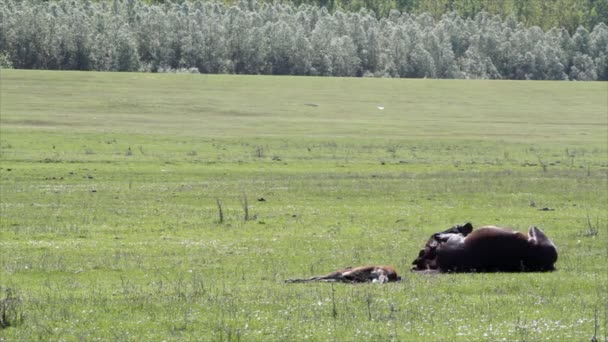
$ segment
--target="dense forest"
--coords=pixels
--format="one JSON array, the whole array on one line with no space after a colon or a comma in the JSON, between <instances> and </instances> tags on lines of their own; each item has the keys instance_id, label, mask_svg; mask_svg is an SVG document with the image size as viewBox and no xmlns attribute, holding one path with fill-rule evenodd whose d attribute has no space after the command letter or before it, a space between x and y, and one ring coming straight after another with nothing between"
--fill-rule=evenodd
<instances>
[{"instance_id":1,"label":"dense forest","mask_svg":"<svg viewBox=\"0 0 608 342\"><path fill-rule=\"evenodd\" d=\"M601 22L608 23L608 0L257 0L257 2L293 4L297 6L303 4L325 7L331 12L337 10L356 12L363 8L370 10L380 17L387 17L392 9L413 14L429 13L434 19L439 20L443 14L454 11L464 18L474 17L481 12L486 12L492 15L498 15L503 18L514 16L516 20L528 26L539 26L544 30L548 30L553 27L566 28L570 33L574 33L578 26L584 26L588 31ZM223 0L226 5L236 5L240 0ZM164 3L170 0L146 0L150 3Z\"/></svg>"},{"instance_id":2,"label":"dense forest","mask_svg":"<svg viewBox=\"0 0 608 342\"><path fill-rule=\"evenodd\" d=\"M468 17L456 9L437 18L430 13L412 14L391 9L384 17L366 9L352 12L334 8L348 1L332 0L333 8L294 3L270 3L252 0L241 0L232 5L217 2L187 1L159 3L141 0L83 1L65 0L57 1L3 0L0 6L0 65L5 67L47 69L130 71L184 71L208 73L397 77L583 80L608 80L608 26L600 22L589 28L579 26L571 32L566 27L555 27L546 30L518 21L514 15L503 17L481 10ZM416 8L447 3L491 4L485 0L455 1L394 1L386 3L403 4L417 4ZM504 0L507 5L521 3L516 0ZM368 3L363 0L354 0L350 3ZM586 0L588 5L603 3ZM539 5L543 0L529 2Z\"/></svg>"}]
</instances>

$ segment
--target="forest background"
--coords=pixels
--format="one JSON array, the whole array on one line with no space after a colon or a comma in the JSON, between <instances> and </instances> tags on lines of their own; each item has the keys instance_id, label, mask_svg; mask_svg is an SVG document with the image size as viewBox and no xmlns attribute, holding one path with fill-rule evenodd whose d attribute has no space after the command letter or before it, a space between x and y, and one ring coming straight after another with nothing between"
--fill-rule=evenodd
<instances>
[{"instance_id":1,"label":"forest background","mask_svg":"<svg viewBox=\"0 0 608 342\"><path fill-rule=\"evenodd\" d=\"M487 12L492 15L498 15L504 18L511 16L528 26L539 26L544 30L548 30L554 27L564 27L570 32L574 32L580 25L589 30L601 22L607 23L608 13L608 1L604 0L277 0L255 0L259 3L276 3L291 4L297 6L304 4L327 8L331 11L338 10L356 12L364 8L375 12L378 16L385 17L389 15L391 10L418 14L427 12L439 20L444 13L455 11L462 17L474 17L481 12ZM238 4L239 0L224 0L223 4L232 5ZM157 4L170 2L166 0L151 0L147 2Z\"/></svg>"},{"instance_id":2,"label":"forest background","mask_svg":"<svg viewBox=\"0 0 608 342\"><path fill-rule=\"evenodd\" d=\"M219 2L197 1L154 1L150 0L76 1L7 0L0 4L0 66L6 68L117 71L183 71L207 73L435 78L530 79L561 80L608 80L608 0L458 0L390 0L382 1L360 0L304 0L282 1L244 0Z\"/></svg>"}]
</instances>

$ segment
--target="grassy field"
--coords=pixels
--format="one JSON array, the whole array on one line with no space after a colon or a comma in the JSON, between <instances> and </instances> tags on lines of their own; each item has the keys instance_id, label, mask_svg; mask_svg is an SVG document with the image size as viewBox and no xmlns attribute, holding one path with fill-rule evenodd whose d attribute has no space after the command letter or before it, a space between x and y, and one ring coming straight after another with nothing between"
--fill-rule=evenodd
<instances>
[{"instance_id":1,"label":"grassy field","mask_svg":"<svg viewBox=\"0 0 608 342\"><path fill-rule=\"evenodd\" d=\"M3 70L0 75L0 298L8 327L0 330L0 340L227 341L347 341L528 340L569 341L608 340L608 211L608 83L414 80L21 71ZM409 273L410 264L430 234L468 220L475 225L496 224L523 230L535 224L553 239L560 251L556 273L422 275ZM401 283L379 285L283 284L284 279L325 273L337 268L368 264L393 264L404 277ZM218 200L223 210L223 223L219 219Z\"/></svg>"}]
</instances>

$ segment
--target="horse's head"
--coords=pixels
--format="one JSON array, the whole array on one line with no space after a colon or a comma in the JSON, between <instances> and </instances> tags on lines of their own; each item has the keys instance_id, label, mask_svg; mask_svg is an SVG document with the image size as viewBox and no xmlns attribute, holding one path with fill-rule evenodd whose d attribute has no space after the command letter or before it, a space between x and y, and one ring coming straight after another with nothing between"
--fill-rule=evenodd
<instances>
[{"instance_id":1,"label":"horse's head","mask_svg":"<svg viewBox=\"0 0 608 342\"><path fill-rule=\"evenodd\" d=\"M530 226L528 232L528 239L529 249L527 257L524 260L524 265L527 270L536 271L551 271L555 269L554 265L558 257L557 249L553 242L539 229L534 226Z\"/></svg>"}]
</instances>

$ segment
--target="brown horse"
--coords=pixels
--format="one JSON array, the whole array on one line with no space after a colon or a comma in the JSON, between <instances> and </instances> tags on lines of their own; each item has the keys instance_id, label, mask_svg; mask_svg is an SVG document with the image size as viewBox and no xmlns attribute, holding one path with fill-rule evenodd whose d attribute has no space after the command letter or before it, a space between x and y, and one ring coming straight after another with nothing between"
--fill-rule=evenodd
<instances>
[{"instance_id":1,"label":"brown horse","mask_svg":"<svg viewBox=\"0 0 608 342\"><path fill-rule=\"evenodd\" d=\"M350 267L329 273L325 275L302 279L289 279L284 281L287 283L296 283L319 282L332 282L355 283L364 283L368 282L379 283L393 282L401 280L396 271L392 266L361 266L354 268Z\"/></svg>"},{"instance_id":2,"label":"brown horse","mask_svg":"<svg viewBox=\"0 0 608 342\"><path fill-rule=\"evenodd\" d=\"M425 247L414 262L413 271L425 271L434 270L442 272L491 272L500 271L511 272L534 271L552 271L558 256L557 249L552 241L537 227L531 226L528 231L528 235L505 228L493 226L485 226L469 232L454 230L433 234Z\"/></svg>"}]
</instances>

